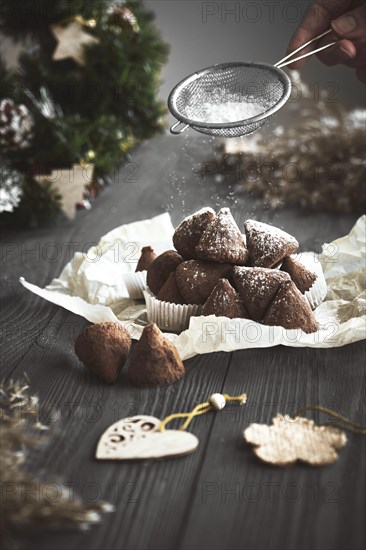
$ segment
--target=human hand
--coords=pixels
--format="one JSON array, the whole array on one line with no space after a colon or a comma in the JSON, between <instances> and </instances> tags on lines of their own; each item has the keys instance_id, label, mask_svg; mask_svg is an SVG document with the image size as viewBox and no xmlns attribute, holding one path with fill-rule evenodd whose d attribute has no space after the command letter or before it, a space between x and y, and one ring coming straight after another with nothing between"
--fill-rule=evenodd
<instances>
[{"instance_id":1,"label":"human hand","mask_svg":"<svg viewBox=\"0 0 366 550\"><path fill-rule=\"evenodd\" d=\"M366 83L366 2L358 0L314 0L304 17L299 27L290 41L287 52L290 53L314 37L332 27L332 32L318 42L316 47L320 47L332 41L337 40L335 45L317 54L320 60L327 65L343 64L355 69L357 76L361 82ZM300 69L306 60L300 60L288 66L293 69ZM301 52L301 55L315 48L313 44Z\"/></svg>"}]
</instances>

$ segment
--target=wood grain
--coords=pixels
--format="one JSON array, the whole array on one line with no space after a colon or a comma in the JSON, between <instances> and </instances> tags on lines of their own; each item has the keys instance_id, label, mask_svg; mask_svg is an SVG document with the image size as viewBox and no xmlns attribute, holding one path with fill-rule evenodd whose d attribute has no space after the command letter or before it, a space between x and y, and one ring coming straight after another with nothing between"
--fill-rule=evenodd
<instances>
[{"instance_id":1,"label":"wood grain","mask_svg":"<svg viewBox=\"0 0 366 550\"><path fill-rule=\"evenodd\" d=\"M274 223L295 235L304 250L319 250L320 245L347 233L356 220L353 216L310 215L296 210L267 211L256 197L243 194L235 186L212 176L203 179L194 170L212 157L215 140L192 134L176 138L163 136L141 145L112 178L116 181L100 195L91 212L79 212L74 223L62 220L53 228L5 234L2 239L3 268L1 278L2 377L17 379L28 373L33 391L41 398L41 419L52 424L54 436L42 451L31 456L29 467L52 479L63 479L88 501L100 497L115 504L116 512L104 517L103 522L85 534L77 532L41 533L23 537L19 550L77 550L86 548L93 550L222 549L324 550L361 549L366 545L362 519L365 514L365 438L352 435L338 462L330 467L315 469L302 465L281 469L260 463L242 439L242 431L252 421L268 423L277 412L290 413L302 405L321 403L365 424L365 342L329 350L298 349L281 347L212 354L186 361L186 377L173 386L154 389L141 389L130 386L124 373L119 383L112 387L101 384L78 361L73 351L74 338L86 324L85 320L44 301L25 290L18 282L19 275L38 285L46 285L70 259L70 250L86 250L104 234L118 225L169 211L175 225L184 216L202 206L230 207L237 222L241 223L248 217ZM247 391L248 403L244 406L231 405L222 411L196 418L189 429L200 439L199 449L191 455L169 461L121 463L99 463L93 458L98 438L110 424L125 416L143 413L161 418L173 412L189 410L213 393L223 391L234 394Z\"/></svg>"},{"instance_id":2,"label":"wood grain","mask_svg":"<svg viewBox=\"0 0 366 550\"><path fill-rule=\"evenodd\" d=\"M216 417L204 463L198 480L189 519L200 525L200 531L187 531L182 543L184 549L218 549L223 548L260 550L264 548L287 549L329 548L338 549L348 547L361 548L364 540L356 520L347 510L346 501L350 506L359 491L359 483L364 476L359 468L356 476L350 473L364 447L363 437L350 435L348 445L341 450L339 462L326 468L312 468L298 463L290 468L278 468L260 463L252 451L251 446L243 443L241 431L252 422L269 423L277 412L292 414L299 406L322 403L364 423L363 396L365 352L363 342L332 350L304 350L298 355L297 350L278 347L271 350L235 351L225 383L225 391L229 393L248 391L247 405L235 415L221 415ZM359 496L357 514L365 513L365 501ZM352 384L351 380L361 382L358 387Z\"/></svg>"}]
</instances>

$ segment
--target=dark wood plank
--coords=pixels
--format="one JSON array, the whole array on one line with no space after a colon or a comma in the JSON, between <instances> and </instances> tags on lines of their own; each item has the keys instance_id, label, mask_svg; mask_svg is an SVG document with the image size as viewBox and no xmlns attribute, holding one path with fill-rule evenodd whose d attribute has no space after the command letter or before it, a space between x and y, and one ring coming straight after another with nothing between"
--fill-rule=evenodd
<instances>
[{"instance_id":1,"label":"dark wood plank","mask_svg":"<svg viewBox=\"0 0 366 550\"><path fill-rule=\"evenodd\" d=\"M186 532L181 544L183 550L200 548L213 550L222 548L260 550L264 548L305 550L310 548L339 550L346 547L355 550L363 548L365 543L363 522L358 519L365 515L364 483L365 477L361 464L365 459L365 442L362 436L351 435L336 464L321 469L298 464L287 468L271 467L260 462L243 440L242 432L251 422L268 423L277 412L292 414L298 407L318 403L335 409L356 420L365 424L364 384L365 346L362 342L332 350L301 350L278 347L268 350L235 351L225 383L225 391L234 395L245 390L248 394L248 404L239 410L227 409L216 416L204 463L197 483Z\"/></svg>"},{"instance_id":2,"label":"dark wood plank","mask_svg":"<svg viewBox=\"0 0 366 550\"><path fill-rule=\"evenodd\" d=\"M207 396L222 389L231 354L218 353L208 357L199 357L186 362L187 373L184 379L173 386L150 389L133 388L124 376L116 386L110 387L100 383L80 364L73 352L73 339L65 336L70 328L80 330L84 320L74 321L72 314L55 333L42 335L23 359L13 374L16 379L26 372L31 380L32 388L36 388L42 404L41 419L45 422L59 418L51 443L43 453L32 457L30 467L46 472L52 472L53 479L58 476L75 487L75 493L81 494L89 502L97 496L116 505L116 512L105 518L101 525L86 535L82 533L61 533L35 536L23 546L28 550L53 548L57 550L86 548L119 548L122 540L124 548L172 548L178 545L183 515L189 504L197 473L200 468L214 418L211 414L202 422L193 424L193 430L200 440L200 447L194 454L176 459L156 462L150 461L128 463L98 462L93 458L97 441L105 429L112 423L123 417L140 413L150 414L162 418L174 411L190 410L197 404L206 400Z\"/></svg>"},{"instance_id":3,"label":"dark wood plank","mask_svg":"<svg viewBox=\"0 0 366 550\"><path fill-rule=\"evenodd\" d=\"M333 350L278 348L201 356L188 361L186 379L171 387L148 390L132 388L124 376L113 389L100 384L79 363L73 352L73 340L86 324L85 320L48 303L26 291L17 281L23 275L31 282L43 286L59 273L70 257L70 250L86 250L108 231L119 225L169 211L176 225L184 216L205 205L217 208L229 206L239 224L249 217L276 224L294 234L304 250L319 250L319 245L346 234L357 220L352 216L309 215L289 208L275 212L267 210L255 196L239 193L236 187L213 176L203 178L197 175L196 167L212 158L217 141L191 133L174 139L164 135L141 145L115 174L115 183L100 195L91 212L79 212L74 222L61 221L53 228L6 234L2 242L2 253L7 253L1 280L2 375L20 379L25 371L30 376L33 391L39 394L42 404L41 414L44 421L51 420L49 409L59 409L60 422L51 445L31 458L30 467L72 483L87 500L97 496L114 503L118 509L88 534L72 533L42 534L23 541L22 550L71 548L152 550L179 547L183 550L197 548L284 548L334 550L346 546L358 550L365 540L353 508L364 512L364 470L361 466L365 451L365 441L352 436L337 465L318 470L300 466L280 471L258 463L241 440L241 431L251 420L268 422L276 411L293 412L293 408L312 402L319 402L337 409L360 421L364 421L361 396L363 390L365 349L362 343ZM232 393L247 390L250 400L244 410L233 406L219 414L196 418L191 429L200 439L200 449L191 456L165 462L134 464L99 464L93 458L96 442L105 428L119 417L142 412L162 417L174 411L188 410L213 392L223 390ZM295 503L296 489L302 493Z\"/></svg>"}]
</instances>

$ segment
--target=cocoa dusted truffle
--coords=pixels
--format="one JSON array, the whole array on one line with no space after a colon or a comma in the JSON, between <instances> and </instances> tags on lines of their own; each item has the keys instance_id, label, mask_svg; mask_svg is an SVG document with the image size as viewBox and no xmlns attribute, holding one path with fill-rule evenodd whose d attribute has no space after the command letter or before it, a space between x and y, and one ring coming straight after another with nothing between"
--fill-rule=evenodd
<instances>
[{"instance_id":1,"label":"cocoa dusted truffle","mask_svg":"<svg viewBox=\"0 0 366 550\"><path fill-rule=\"evenodd\" d=\"M175 347L163 334L159 329L155 323L145 326L140 339L134 346L131 352L131 359L128 371L128 376L133 384L141 386L155 386L174 383L183 377L185 372L184 366Z\"/></svg>"},{"instance_id":2,"label":"cocoa dusted truffle","mask_svg":"<svg viewBox=\"0 0 366 550\"><path fill-rule=\"evenodd\" d=\"M280 285L280 287L272 301L268 309L264 318L263 323L269 325L281 326L287 329L300 329L307 333L312 333L318 330L317 322L307 301L292 281Z\"/></svg>"},{"instance_id":3,"label":"cocoa dusted truffle","mask_svg":"<svg viewBox=\"0 0 366 550\"><path fill-rule=\"evenodd\" d=\"M149 266L147 272L147 285L153 294L157 295L169 276L171 272L174 272L179 264L183 262L183 258L174 250L168 250L157 257Z\"/></svg>"},{"instance_id":4,"label":"cocoa dusted truffle","mask_svg":"<svg viewBox=\"0 0 366 550\"><path fill-rule=\"evenodd\" d=\"M282 283L291 281L290 277L287 273L271 269L255 267L234 267L233 276L235 286L251 318L256 321L261 321L272 299Z\"/></svg>"},{"instance_id":5,"label":"cocoa dusted truffle","mask_svg":"<svg viewBox=\"0 0 366 550\"><path fill-rule=\"evenodd\" d=\"M246 242L249 253L249 259L250 265L258 267L271 268L277 266L285 256L292 254L298 249L299 245L296 239L289 234L271 225L253 220L247 220L244 225L246 236Z\"/></svg>"},{"instance_id":6,"label":"cocoa dusted truffle","mask_svg":"<svg viewBox=\"0 0 366 550\"><path fill-rule=\"evenodd\" d=\"M228 277L232 270L232 265L225 263L218 263L199 260L188 260L180 264L176 270L176 282L181 293L187 304L204 304L207 299L220 278Z\"/></svg>"},{"instance_id":7,"label":"cocoa dusted truffle","mask_svg":"<svg viewBox=\"0 0 366 550\"><path fill-rule=\"evenodd\" d=\"M248 257L248 253L243 236L240 231L228 208L222 208L215 219L208 224L200 239L196 248L196 254L199 258L210 261L223 262L240 265L244 265Z\"/></svg>"},{"instance_id":8,"label":"cocoa dusted truffle","mask_svg":"<svg viewBox=\"0 0 366 550\"><path fill-rule=\"evenodd\" d=\"M317 278L316 274L305 267L301 262L297 261L289 256L284 258L281 266L281 270L288 273L299 290L303 294L311 288Z\"/></svg>"},{"instance_id":9,"label":"cocoa dusted truffle","mask_svg":"<svg viewBox=\"0 0 366 550\"><path fill-rule=\"evenodd\" d=\"M108 384L113 384L117 382L120 372L126 361L131 345L131 338L129 333L123 326L118 323L112 322L96 323L86 328L77 336L74 346L75 352L79 359L97 376Z\"/></svg>"},{"instance_id":10,"label":"cocoa dusted truffle","mask_svg":"<svg viewBox=\"0 0 366 550\"><path fill-rule=\"evenodd\" d=\"M157 256L157 255L154 250L151 246L147 246L142 248L140 257L137 264L135 271L136 272L143 271L147 270L150 265Z\"/></svg>"},{"instance_id":11,"label":"cocoa dusted truffle","mask_svg":"<svg viewBox=\"0 0 366 550\"><path fill-rule=\"evenodd\" d=\"M177 304L185 304L185 301L180 292L176 282L175 272L172 272L160 290L157 296L158 299L167 302Z\"/></svg>"},{"instance_id":12,"label":"cocoa dusted truffle","mask_svg":"<svg viewBox=\"0 0 366 550\"><path fill-rule=\"evenodd\" d=\"M238 294L227 279L220 279L208 298L202 308L202 315L209 315L224 316L230 318L249 318L244 306Z\"/></svg>"},{"instance_id":13,"label":"cocoa dusted truffle","mask_svg":"<svg viewBox=\"0 0 366 550\"><path fill-rule=\"evenodd\" d=\"M216 216L214 210L206 206L192 215L185 218L176 229L173 238L173 243L178 253L182 255L183 258L187 260L196 258L195 249L200 239L203 232L207 226Z\"/></svg>"}]
</instances>

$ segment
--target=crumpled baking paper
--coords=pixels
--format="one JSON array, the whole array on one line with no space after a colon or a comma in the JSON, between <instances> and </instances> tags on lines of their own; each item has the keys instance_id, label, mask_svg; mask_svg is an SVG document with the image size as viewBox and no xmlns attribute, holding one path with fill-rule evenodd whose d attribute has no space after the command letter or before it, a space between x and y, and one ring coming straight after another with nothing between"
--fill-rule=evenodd
<instances>
[{"instance_id":1,"label":"crumpled baking paper","mask_svg":"<svg viewBox=\"0 0 366 550\"><path fill-rule=\"evenodd\" d=\"M325 245L321 254L305 253L313 256L313 261L321 263L328 286L328 292L325 300L314 312L319 324L319 330L311 335L299 330L287 330L281 327L266 326L250 320L211 316L191 318L189 328L180 334L165 333L167 337L173 342L183 360L198 354L221 351L229 352L240 349L270 347L281 344L286 346L324 348L338 347L366 338L366 275L365 270L366 216L362 216L348 235ZM102 237L98 245L83 253L77 252L71 262L66 265L59 277L55 279L44 289L20 279L25 288L49 301L85 318L91 322L119 321L126 327L133 338L138 339L147 320L144 302L129 299L120 273L134 271L142 247L150 245L159 253L172 247L172 236L174 231L169 214L165 213L151 219L131 223L117 228Z\"/></svg>"}]
</instances>

